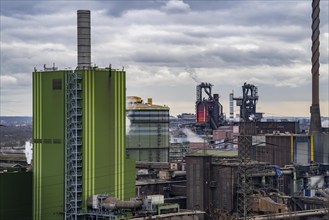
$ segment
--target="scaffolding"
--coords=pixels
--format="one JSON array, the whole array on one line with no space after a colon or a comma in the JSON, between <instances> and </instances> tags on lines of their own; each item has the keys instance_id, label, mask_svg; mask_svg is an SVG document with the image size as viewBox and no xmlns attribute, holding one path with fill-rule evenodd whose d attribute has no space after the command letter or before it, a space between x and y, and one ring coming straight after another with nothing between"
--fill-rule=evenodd
<instances>
[{"instance_id":1,"label":"scaffolding","mask_svg":"<svg viewBox=\"0 0 329 220\"><path fill-rule=\"evenodd\" d=\"M74 71L70 71L66 76L66 97L65 116L66 120L65 125L65 219L70 220L76 220L81 213L82 205L81 207L82 199L82 85L82 79L81 74Z\"/></svg>"}]
</instances>

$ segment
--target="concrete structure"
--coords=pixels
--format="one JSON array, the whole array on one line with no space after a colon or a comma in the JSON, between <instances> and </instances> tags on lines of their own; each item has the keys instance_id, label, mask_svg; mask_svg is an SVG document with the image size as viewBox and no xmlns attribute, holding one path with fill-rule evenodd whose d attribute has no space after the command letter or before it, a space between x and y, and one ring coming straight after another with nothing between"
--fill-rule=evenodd
<instances>
[{"instance_id":1,"label":"concrete structure","mask_svg":"<svg viewBox=\"0 0 329 220\"><path fill-rule=\"evenodd\" d=\"M211 156L207 155L192 156L190 155L186 157L187 167L187 186L186 190L187 196L187 208L193 210L205 210L210 207L210 203L212 202L211 196L209 192L209 184L211 180L211 172L210 174L211 167ZM233 192L230 194L233 195Z\"/></svg>"},{"instance_id":2,"label":"concrete structure","mask_svg":"<svg viewBox=\"0 0 329 220\"><path fill-rule=\"evenodd\" d=\"M250 213L253 213L254 217L258 214L269 214L284 213L290 211L297 211L311 209L317 209L323 207L323 197L317 196L316 192L324 194L327 190L329 181L328 174L328 164L291 165L283 168L278 166L273 166L268 164L255 161L251 161L247 170L251 179L251 188L252 192L249 196ZM209 155L189 155L186 157L187 165L187 208L195 210L205 210L210 216L225 212L234 213L238 211L240 201L238 199L240 193L242 193L238 186L239 178L239 168L241 164L238 158L230 158L222 159L213 157ZM218 213L213 211L218 209Z\"/></svg>"},{"instance_id":3,"label":"concrete structure","mask_svg":"<svg viewBox=\"0 0 329 220\"><path fill-rule=\"evenodd\" d=\"M213 130L212 140L216 143L217 142L226 142L229 144L234 145L231 147L236 148L237 148L237 144L239 132L239 126L222 126L217 129L218 130Z\"/></svg>"},{"instance_id":4,"label":"concrete structure","mask_svg":"<svg viewBox=\"0 0 329 220\"><path fill-rule=\"evenodd\" d=\"M234 92L232 91L229 95L229 118L232 120L234 117Z\"/></svg>"},{"instance_id":5,"label":"concrete structure","mask_svg":"<svg viewBox=\"0 0 329 220\"><path fill-rule=\"evenodd\" d=\"M80 69L87 68L91 66L91 32L90 11L88 10L79 10L77 14L78 17L77 22L77 33L78 31L77 40L78 44L77 47L78 67Z\"/></svg>"},{"instance_id":6,"label":"concrete structure","mask_svg":"<svg viewBox=\"0 0 329 220\"><path fill-rule=\"evenodd\" d=\"M200 150L206 151L205 150L209 149L209 145L205 140L202 144L202 142L190 142L188 145L188 153L193 153Z\"/></svg>"},{"instance_id":7,"label":"concrete structure","mask_svg":"<svg viewBox=\"0 0 329 220\"><path fill-rule=\"evenodd\" d=\"M327 148L329 141L329 133L305 134L299 134L299 129L298 122L257 122L249 125L254 125L254 131L249 135L252 139L250 143L249 153L248 157L253 160L265 162L281 166L293 163L302 164L307 164L313 161L319 163L328 163L329 159L329 153Z\"/></svg>"},{"instance_id":8,"label":"concrete structure","mask_svg":"<svg viewBox=\"0 0 329 220\"><path fill-rule=\"evenodd\" d=\"M150 98L146 104L140 97L131 96L127 98L127 116L130 121L130 128L126 141L127 157L138 161L161 162L168 162L169 146L169 108L165 106L155 105L152 102Z\"/></svg>"},{"instance_id":9,"label":"concrete structure","mask_svg":"<svg viewBox=\"0 0 329 220\"><path fill-rule=\"evenodd\" d=\"M329 133L316 133L312 135L312 140L314 144L314 161L318 163L329 163L329 150L328 145L329 147Z\"/></svg>"},{"instance_id":10,"label":"concrete structure","mask_svg":"<svg viewBox=\"0 0 329 220\"><path fill-rule=\"evenodd\" d=\"M88 65L82 65L73 71L69 70L46 69L42 71L34 70L33 75L33 202L33 219L75 219L87 213L87 198L94 194L108 193L120 199L127 199L135 195L134 184L134 161L126 160L125 149L125 72L108 68L93 68ZM81 12L85 15L89 13Z\"/></svg>"},{"instance_id":11,"label":"concrete structure","mask_svg":"<svg viewBox=\"0 0 329 220\"><path fill-rule=\"evenodd\" d=\"M283 166L294 163L299 164L307 164L315 160L315 155L319 155L318 154L314 147L314 140L313 136L308 135L294 134L284 134L276 134L256 135L252 136L252 144L250 152L250 158L257 161L266 162L276 165Z\"/></svg>"}]
</instances>

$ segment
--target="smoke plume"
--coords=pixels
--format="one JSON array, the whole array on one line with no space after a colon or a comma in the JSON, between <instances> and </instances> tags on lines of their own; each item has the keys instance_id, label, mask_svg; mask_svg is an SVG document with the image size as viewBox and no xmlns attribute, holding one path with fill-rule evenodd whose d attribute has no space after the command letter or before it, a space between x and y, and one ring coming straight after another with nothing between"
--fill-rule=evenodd
<instances>
[{"instance_id":1,"label":"smoke plume","mask_svg":"<svg viewBox=\"0 0 329 220\"><path fill-rule=\"evenodd\" d=\"M189 72L189 75L195 82L199 84L200 82L201 84L201 80L199 80L197 74L193 68L187 67L186 66L185 70L188 74Z\"/></svg>"},{"instance_id":2,"label":"smoke plume","mask_svg":"<svg viewBox=\"0 0 329 220\"><path fill-rule=\"evenodd\" d=\"M187 128L183 128L182 131L187 137L187 140L192 143L203 143L204 141L204 139L203 139L196 134L194 132Z\"/></svg>"}]
</instances>

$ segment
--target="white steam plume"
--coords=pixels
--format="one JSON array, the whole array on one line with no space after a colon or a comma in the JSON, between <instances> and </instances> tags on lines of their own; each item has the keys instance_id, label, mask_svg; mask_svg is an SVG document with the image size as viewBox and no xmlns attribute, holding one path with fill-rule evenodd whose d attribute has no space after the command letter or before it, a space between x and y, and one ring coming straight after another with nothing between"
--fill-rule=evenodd
<instances>
[{"instance_id":1,"label":"white steam plume","mask_svg":"<svg viewBox=\"0 0 329 220\"><path fill-rule=\"evenodd\" d=\"M126 135L129 134L131 127L131 123L130 119L126 116Z\"/></svg>"},{"instance_id":2,"label":"white steam plume","mask_svg":"<svg viewBox=\"0 0 329 220\"><path fill-rule=\"evenodd\" d=\"M187 128L183 128L182 131L187 137L187 140L192 143L203 143L204 141L204 139L203 139L196 134L194 132Z\"/></svg>"},{"instance_id":3,"label":"white steam plume","mask_svg":"<svg viewBox=\"0 0 329 220\"><path fill-rule=\"evenodd\" d=\"M28 165L29 164L31 164L32 158L33 156L32 145L30 141L26 141L25 144L25 150L24 150Z\"/></svg>"}]
</instances>

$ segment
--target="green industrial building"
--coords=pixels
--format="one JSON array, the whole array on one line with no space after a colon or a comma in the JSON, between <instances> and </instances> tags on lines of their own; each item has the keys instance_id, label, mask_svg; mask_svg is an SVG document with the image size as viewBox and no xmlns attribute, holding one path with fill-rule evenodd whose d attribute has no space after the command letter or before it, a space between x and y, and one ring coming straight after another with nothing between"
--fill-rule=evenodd
<instances>
[{"instance_id":1,"label":"green industrial building","mask_svg":"<svg viewBox=\"0 0 329 220\"><path fill-rule=\"evenodd\" d=\"M90 62L86 64L81 64L80 54L82 57L86 48L79 49L79 33L78 35L78 66L76 70L60 70L48 68L42 71L33 71L33 220L66 219L77 219L84 218L87 212L87 198L96 194L109 194L123 200L135 196L135 166L133 160L126 160L125 139L125 72L121 70L115 70L111 68L101 68L91 67ZM79 31L79 12L81 16L89 15L90 11L78 11L78 33Z\"/></svg>"},{"instance_id":2,"label":"green industrial building","mask_svg":"<svg viewBox=\"0 0 329 220\"><path fill-rule=\"evenodd\" d=\"M149 98L147 103L144 103L140 97L134 96L129 96L127 99L127 117L130 121L130 127L129 132L127 135L126 147L127 151L127 157L137 161L158 162L168 162L169 148L169 108L166 106L155 105L152 103L152 99Z\"/></svg>"}]
</instances>

